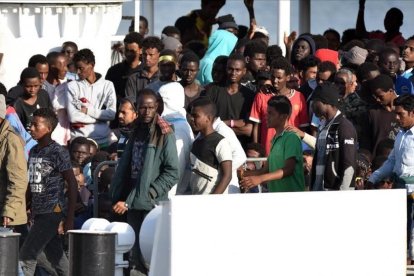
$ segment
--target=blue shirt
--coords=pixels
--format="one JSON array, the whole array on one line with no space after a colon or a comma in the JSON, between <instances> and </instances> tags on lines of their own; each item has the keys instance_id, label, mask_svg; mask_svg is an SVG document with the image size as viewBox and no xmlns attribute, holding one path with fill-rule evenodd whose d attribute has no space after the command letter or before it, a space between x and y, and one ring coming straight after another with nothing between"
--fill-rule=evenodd
<instances>
[{"instance_id":1,"label":"blue shirt","mask_svg":"<svg viewBox=\"0 0 414 276\"><path fill-rule=\"evenodd\" d=\"M384 164L370 176L369 181L373 183L377 183L385 178L389 177L394 173L399 177L407 177L414 176L414 127L413 127L406 131L402 129L398 132L395 142L394 147Z\"/></svg>"},{"instance_id":2,"label":"blue shirt","mask_svg":"<svg viewBox=\"0 0 414 276\"><path fill-rule=\"evenodd\" d=\"M413 95L414 93L414 86L413 84L414 80L413 73L413 68L410 68L404 72L399 76L397 76L395 83L395 88L396 92L398 95L409 94Z\"/></svg>"},{"instance_id":3,"label":"blue shirt","mask_svg":"<svg viewBox=\"0 0 414 276\"><path fill-rule=\"evenodd\" d=\"M28 157L29 152L33 146L37 145L37 141L32 138L30 134L26 131L20 120L18 116L15 112L11 113L7 113L6 118L15 131L16 132L20 135L25 142L25 155L27 161Z\"/></svg>"}]
</instances>

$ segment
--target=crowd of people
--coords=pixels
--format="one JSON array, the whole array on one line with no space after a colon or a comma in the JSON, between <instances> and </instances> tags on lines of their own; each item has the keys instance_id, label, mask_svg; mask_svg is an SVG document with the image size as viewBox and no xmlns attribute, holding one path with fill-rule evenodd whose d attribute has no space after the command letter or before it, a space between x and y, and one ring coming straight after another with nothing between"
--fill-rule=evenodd
<instances>
[{"instance_id":1,"label":"crowd of people","mask_svg":"<svg viewBox=\"0 0 414 276\"><path fill-rule=\"evenodd\" d=\"M61 51L33 55L21 72L19 83L8 90L1 84L0 107L0 205L2 225L20 233L20 262L24 275L67 275L69 267L62 235L68 230L80 227L85 220L91 217L95 197L99 198L99 216L112 221L125 221L135 229L136 241L130 255L130 268L127 275L147 275L149 269L142 256L139 245L139 231L144 218L158 203L176 195L194 195L273 192L328 191L399 188L407 190L407 263L414 259L411 243L412 208L414 189L414 37L404 38L400 31L404 14L397 8L389 9L384 20L385 31L366 31L364 20L365 0L360 0L356 27L343 32L342 37L335 29L327 29L322 35L306 33L298 35L294 32L285 36L284 45L269 45L269 32L257 24L252 0L244 0L250 19L250 28L236 24L233 15L217 16L226 1L201 0L201 8L177 19L174 26L165 26L160 37L148 35L148 21L140 16L139 32L134 32L133 24L122 45L114 46L114 55L122 56L122 61L111 66L104 76L94 70L97 61L91 49L79 49L75 42L67 41L62 44ZM118 161L116 167L103 166L96 172L97 165L108 160ZM96 184L100 194L92 194ZM267 161L251 158L265 157Z\"/></svg>"}]
</instances>

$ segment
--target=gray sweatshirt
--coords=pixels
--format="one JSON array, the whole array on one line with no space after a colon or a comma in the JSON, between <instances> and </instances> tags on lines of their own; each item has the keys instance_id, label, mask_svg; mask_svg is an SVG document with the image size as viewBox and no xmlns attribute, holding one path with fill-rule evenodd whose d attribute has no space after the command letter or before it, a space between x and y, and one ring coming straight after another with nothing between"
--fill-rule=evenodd
<instances>
[{"instance_id":1,"label":"gray sweatshirt","mask_svg":"<svg viewBox=\"0 0 414 276\"><path fill-rule=\"evenodd\" d=\"M104 78L97 74L98 78L95 83L91 84L86 80L72 81L68 83L67 104L68 117L71 124L71 135L72 139L80 136L94 139L99 144L107 143L109 138L110 133L109 122L115 118L116 110L116 93L112 82L104 79ZM81 107L87 107L87 114L81 112Z\"/></svg>"}]
</instances>

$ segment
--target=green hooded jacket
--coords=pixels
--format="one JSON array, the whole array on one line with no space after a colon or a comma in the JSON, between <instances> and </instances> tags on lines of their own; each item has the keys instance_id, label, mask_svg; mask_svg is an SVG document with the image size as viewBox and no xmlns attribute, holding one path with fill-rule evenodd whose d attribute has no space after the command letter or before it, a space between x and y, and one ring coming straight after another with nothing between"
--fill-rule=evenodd
<instances>
[{"instance_id":1,"label":"green hooded jacket","mask_svg":"<svg viewBox=\"0 0 414 276\"><path fill-rule=\"evenodd\" d=\"M144 162L138 182L134 183L131 191L127 197L126 202L130 209L139 210L150 210L154 208L154 204L168 199L168 193L173 186L179 181L179 166L175 135L171 126L157 114L150 127L149 134L149 139L145 153ZM110 194L113 204L119 201L122 193L124 183L130 180L132 151L137 132L139 128L134 131L125 148L125 150L119 162L110 187Z\"/></svg>"}]
</instances>

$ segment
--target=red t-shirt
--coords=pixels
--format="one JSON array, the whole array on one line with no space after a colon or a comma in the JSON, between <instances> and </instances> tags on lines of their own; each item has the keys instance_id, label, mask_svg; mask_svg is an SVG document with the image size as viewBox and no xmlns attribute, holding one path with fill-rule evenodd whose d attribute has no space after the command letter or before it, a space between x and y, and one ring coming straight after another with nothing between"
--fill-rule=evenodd
<instances>
[{"instance_id":1,"label":"red t-shirt","mask_svg":"<svg viewBox=\"0 0 414 276\"><path fill-rule=\"evenodd\" d=\"M275 95L271 94L257 93L255 96L250 115L249 120L256 123L260 123L260 143L264 146L266 151L266 155L270 154L271 142L276 133L275 129L267 127L267 103L270 98ZM307 110L306 100L302 93L294 90L292 94L288 96L289 99L292 105L292 112L291 116L289 120L289 125L292 125L298 128L301 127L305 127L309 125L308 111Z\"/></svg>"},{"instance_id":2,"label":"red t-shirt","mask_svg":"<svg viewBox=\"0 0 414 276\"><path fill-rule=\"evenodd\" d=\"M378 39L385 41L385 33L381 31L374 31L368 33L368 38L371 39ZM405 40L401 33L400 33L394 37L389 41L394 43L399 47L403 46L405 42Z\"/></svg>"}]
</instances>

